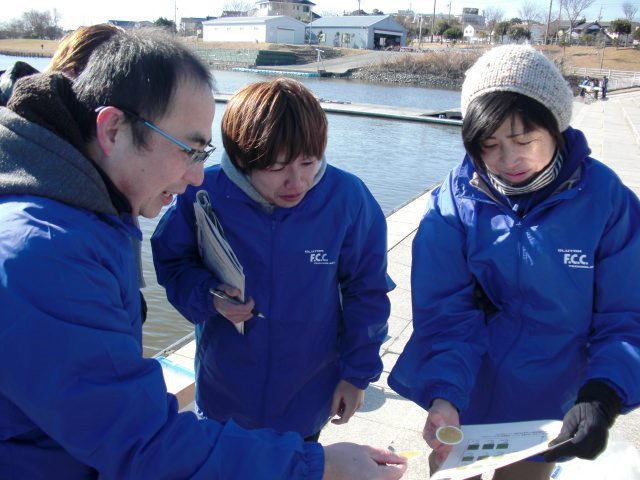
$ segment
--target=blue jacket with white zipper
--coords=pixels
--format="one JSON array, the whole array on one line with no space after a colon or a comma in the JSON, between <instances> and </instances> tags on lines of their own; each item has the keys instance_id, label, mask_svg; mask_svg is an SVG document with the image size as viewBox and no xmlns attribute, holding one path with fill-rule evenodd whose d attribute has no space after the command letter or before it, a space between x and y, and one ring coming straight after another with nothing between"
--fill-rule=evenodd
<instances>
[{"instance_id":1,"label":"blue jacket with white zipper","mask_svg":"<svg viewBox=\"0 0 640 480\"><path fill-rule=\"evenodd\" d=\"M165 214L151 239L158 282L166 288L169 300L185 317L196 325L196 402L207 417L223 420L230 417L246 428L270 427L280 431L297 431L304 437L316 434L327 421L335 388L341 378L362 389L378 378L382 369L379 348L386 335L390 308L386 272L386 222L380 207L362 182L353 175L330 166L297 206L290 208L270 207L247 194L246 180L232 181L219 165L206 169L203 186L189 188ZM267 318L253 318L245 323L245 335L238 334L232 323L214 311L209 289L219 284L215 274L205 268L198 255L193 204L196 191L202 189L208 191L213 208L246 275L246 295L254 298L257 308ZM225 155L225 169L238 173Z\"/></svg>"},{"instance_id":2,"label":"blue jacket with white zipper","mask_svg":"<svg viewBox=\"0 0 640 480\"><path fill-rule=\"evenodd\" d=\"M431 194L413 245L412 287L414 332L388 379L390 387L427 409L437 396L448 400L460 410L461 423L466 424L561 418L574 403L578 389L588 381L597 378L612 387L621 398L624 412L640 404L640 295L636 294L640 279L640 202L609 168L588 156L590 152L582 132L570 128L565 134L566 158L580 163L569 183L521 217L478 187L473 164L468 155Z\"/></svg>"}]
</instances>

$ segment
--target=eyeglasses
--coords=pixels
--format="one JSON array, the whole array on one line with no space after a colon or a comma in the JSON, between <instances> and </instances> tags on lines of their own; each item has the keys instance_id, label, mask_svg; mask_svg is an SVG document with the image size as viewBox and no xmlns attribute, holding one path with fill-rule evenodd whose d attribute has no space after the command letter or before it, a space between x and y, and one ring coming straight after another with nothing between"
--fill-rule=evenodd
<instances>
[{"instance_id":1,"label":"eyeglasses","mask_svg":"<svg viewBox=\"0 0 640 480\"><path fill-rule=\"evenodd\" d=\"M167 133L136 113L127 109L120 107L116 107L127 115L132 117L136 120L141 122L154 131L177 145L186 153L190 156L190 164L204 163L217 148L209 142L202 150L193 148L189 146ZM96 111L100 110L105 107L99 107Z\"/></svg>"}]
</instances>

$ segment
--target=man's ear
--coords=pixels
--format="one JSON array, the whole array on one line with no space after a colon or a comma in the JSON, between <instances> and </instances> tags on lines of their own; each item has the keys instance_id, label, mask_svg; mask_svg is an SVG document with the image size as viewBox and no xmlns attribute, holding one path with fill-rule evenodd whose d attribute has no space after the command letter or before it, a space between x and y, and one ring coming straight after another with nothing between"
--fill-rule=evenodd
<instances>
[{"instance_id":1,"label":"man's ear","mask_svg":"<svg viewBox=\"0 0 640 480\"><path fill-rule=\"evenodd\" d=\"M117 145L123 138L124 133L123 128L126 128L125 113L115 107L108 106L103 108L98 112L96 120L96 141L104 156L110 156Z\"/></svg>"}]
</instances>

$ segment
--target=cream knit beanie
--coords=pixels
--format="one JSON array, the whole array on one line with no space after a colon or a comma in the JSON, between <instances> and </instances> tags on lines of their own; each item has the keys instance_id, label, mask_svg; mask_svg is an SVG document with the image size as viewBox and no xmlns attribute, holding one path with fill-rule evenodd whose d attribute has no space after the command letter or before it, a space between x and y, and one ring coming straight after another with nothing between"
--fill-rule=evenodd
<instances>
[{"instance_id":1,"label":"cream knit beanie","mask_svg":"<svg viewBox=\"0 0 640 480\"><path fill-rule=\"evenodd\" d=\"M537 101L547 108L557 120L559 129L562 133L568 128L571 119L573 100L573 92L559 70L541 53L529 46L519 45L506 45L493 48L479 58L473 66L468 70L462 87L461 102L461 111L463 118L471 102L475 99L488 93L502 91L518 93L529 97Z\"/></svg>"}]
</instances>

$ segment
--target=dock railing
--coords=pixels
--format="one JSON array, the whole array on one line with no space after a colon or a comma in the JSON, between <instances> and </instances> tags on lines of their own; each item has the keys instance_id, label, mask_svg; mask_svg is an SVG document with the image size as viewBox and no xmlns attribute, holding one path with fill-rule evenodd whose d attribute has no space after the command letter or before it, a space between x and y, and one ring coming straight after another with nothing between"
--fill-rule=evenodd
<instances>
[{"instance_id":1,"label":"dock railing","mask_svg":"<svg viewBox=\"0 0 640 480\"><path fill-rule=\"evenodd\" d=\"M572 67L568 69L569 73L581 77L594 77L600 80L605 76L609 78L608 87L609 91L640 86L640 72L634 71L615 70L609 69L585 68Z\"/></svg>"}]
</instances>

